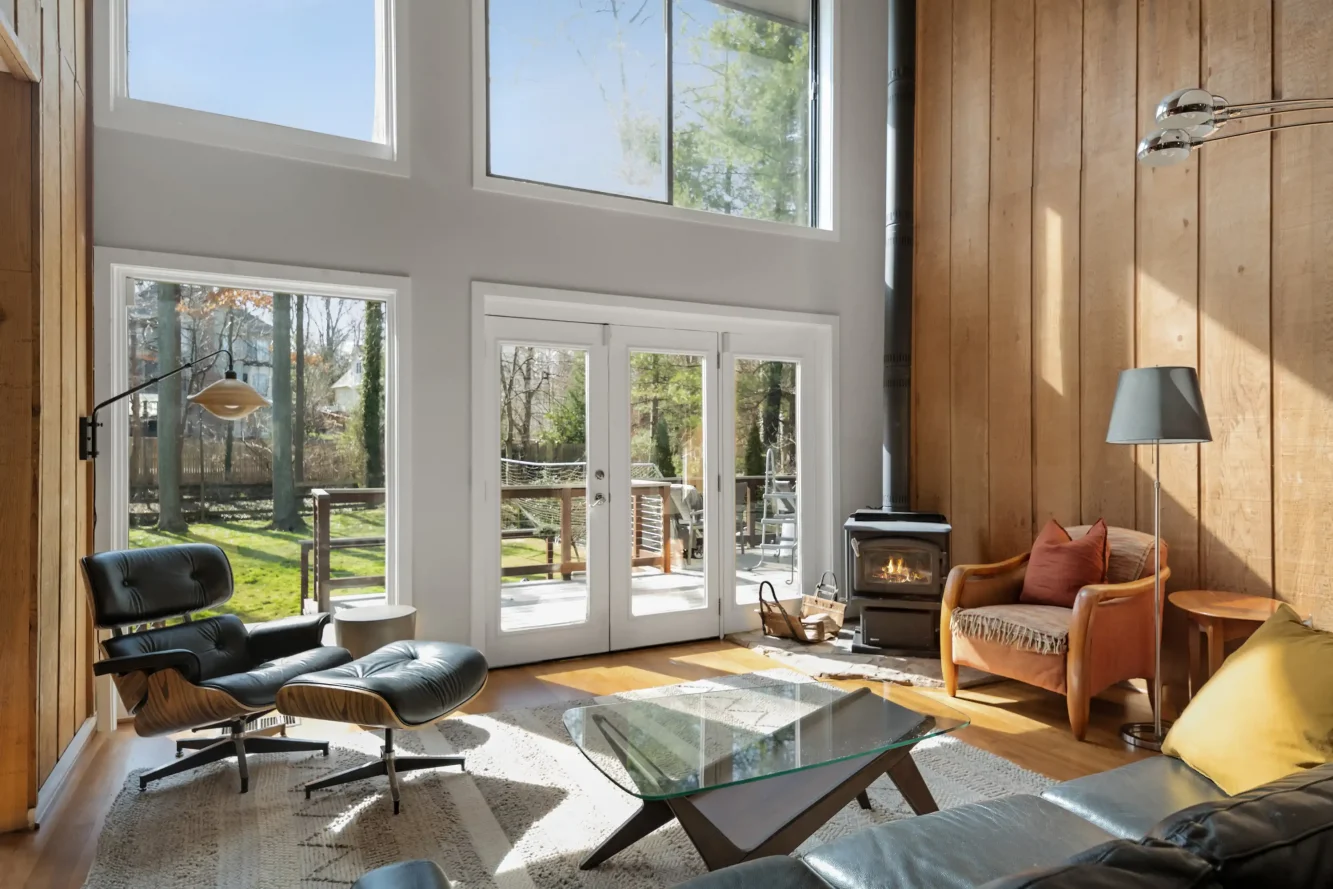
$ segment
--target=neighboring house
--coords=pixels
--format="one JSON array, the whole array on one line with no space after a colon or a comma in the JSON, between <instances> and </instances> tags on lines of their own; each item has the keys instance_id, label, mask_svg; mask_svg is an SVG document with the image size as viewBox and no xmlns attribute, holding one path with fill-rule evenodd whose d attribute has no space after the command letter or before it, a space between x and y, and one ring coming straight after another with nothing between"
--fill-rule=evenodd
<instances>
[{"instance_id":1,"label":"neighboring house","mask_svg":"<svg viewBox=\"0 0 1333 889\"><path fill-rule=\"evenodd\" d=\"M359 402L362 378L362 360L358 357L348 371L333 384L332 389L336 410L343 412L350 412Z\"/></svg>"}]
</instances>

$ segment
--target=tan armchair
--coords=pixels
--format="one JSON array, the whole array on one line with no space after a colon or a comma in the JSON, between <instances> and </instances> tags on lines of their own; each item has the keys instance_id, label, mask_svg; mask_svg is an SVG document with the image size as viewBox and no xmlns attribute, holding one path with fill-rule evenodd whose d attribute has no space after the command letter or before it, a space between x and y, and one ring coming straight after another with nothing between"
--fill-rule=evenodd
<instances>
[{"instance_id":1,"label":"tan armchair","mask_svg":"<svg viewBox=\"0 0 1333 889\"><path fill-rule=\"evenodd\" d=\"M947 577L941 619L940 652L946 692L953 697L957 690L957 665L962 664L1066 695L1072 734L1080 741L1086 734L1091 696L1118 682L1133 678L1150 679L1154 677L1153 536L1113 526L1107 530L1111 553L1107 583L1082 587L1072 608L1018 603L1031 552L991 565L956 565ZM1161 557L1163 584L1169 576L1166 542L1162 542ZM1072 539L1084 536L1090 526L1067 528Z\"/></svg>"}]
</instances>

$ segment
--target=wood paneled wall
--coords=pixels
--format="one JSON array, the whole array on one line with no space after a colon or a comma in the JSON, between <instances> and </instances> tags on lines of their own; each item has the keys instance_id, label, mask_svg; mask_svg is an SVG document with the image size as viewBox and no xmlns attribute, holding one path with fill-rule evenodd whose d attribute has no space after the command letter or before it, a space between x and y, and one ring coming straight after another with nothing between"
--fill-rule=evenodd
<instances>
[{"instance_id":1,"label":"wood paneled wall","mask_svg":"<svg viewBox=\"0 0 1333 889\"><path fill-rule=\"evenodd\" d=\"M88 411L91 394L89 260L86 4L81 0L0 0L0 55L11 72L0 77L0 471L0 621L0 831L26 827L39 790L94 709L91 688L92 629L76 560L90 548L89 466L77 461L77 418Z\"/></svg>"},{"instance_id":2,"label":"wood paneled wall","mask_svg":"<svg viewBox=\"0 0 1333 889\"><path fill-rule=\"evenodd\" d=\"M916 250L913 489L915 506L951 516L954 562L996 559L1021 552L1049 517L1068 524L1095 520L1152 530L1152 450L1104 444L1119 370L1136 366L1180 364L1198 367L1215 440L1207 445L1162 447L1163 535L1171 546L1172 588L1204 587L1276 595L1313 614L1317 625L1333 628L1333 544L1326 528L1333 506L1333 126L1251 136L1206 147L1181 167L1138 167L1133 154L1160 98L1178 87L1200 85L1235 102L1333 94L1333 4L1326 0L920 0L918 7ZM1169 646L1179 646L1181 629L1168 623Z\"/></svg>"}]
</instances>

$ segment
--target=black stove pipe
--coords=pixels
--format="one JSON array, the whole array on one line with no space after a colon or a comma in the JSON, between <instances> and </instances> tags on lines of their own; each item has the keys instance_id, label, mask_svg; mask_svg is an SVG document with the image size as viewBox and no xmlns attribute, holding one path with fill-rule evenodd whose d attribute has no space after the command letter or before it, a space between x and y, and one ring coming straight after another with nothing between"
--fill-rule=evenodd
<instances>
[{"instance_id":1,"label":"black stove pipe","mask_svg":"<svg viewBox=\"0 0 1333 889\"><path fill-rule=\"evenodd\" d=\"M911 393L912 294L914 172L916 0L889 0L888 57L887 175L883 390L884 408L882 483L882 504L886 509L905 510L909 509L909 482Z\"/></svg>"}]
</instances>

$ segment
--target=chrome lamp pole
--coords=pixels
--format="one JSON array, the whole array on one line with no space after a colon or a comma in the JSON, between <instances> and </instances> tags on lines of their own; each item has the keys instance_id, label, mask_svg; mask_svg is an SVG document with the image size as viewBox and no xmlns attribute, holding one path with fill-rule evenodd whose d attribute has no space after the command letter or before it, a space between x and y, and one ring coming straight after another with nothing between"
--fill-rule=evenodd
<instances>
[{"instance_id":1,"label":"chrome lamp pole","mask_svg":"<svg viewBox=\"0 0 1333 889\"><path fill-rule=\"evenodd\" d=\"M1121 737L1127 744L1144 749L1159 751L1169 725L1162 720L1162 673L1161 664L1163 601L1161 546L1161 481L1160 448L1162 444L1204 443L1212 440L1196 370L1190 367L1150 367L1121 370L1106 439L1111 444L1152 445L1154 458L1154 627L1153 722L1128 723L1121 727Z\"/></svg>"}]
</instances>

